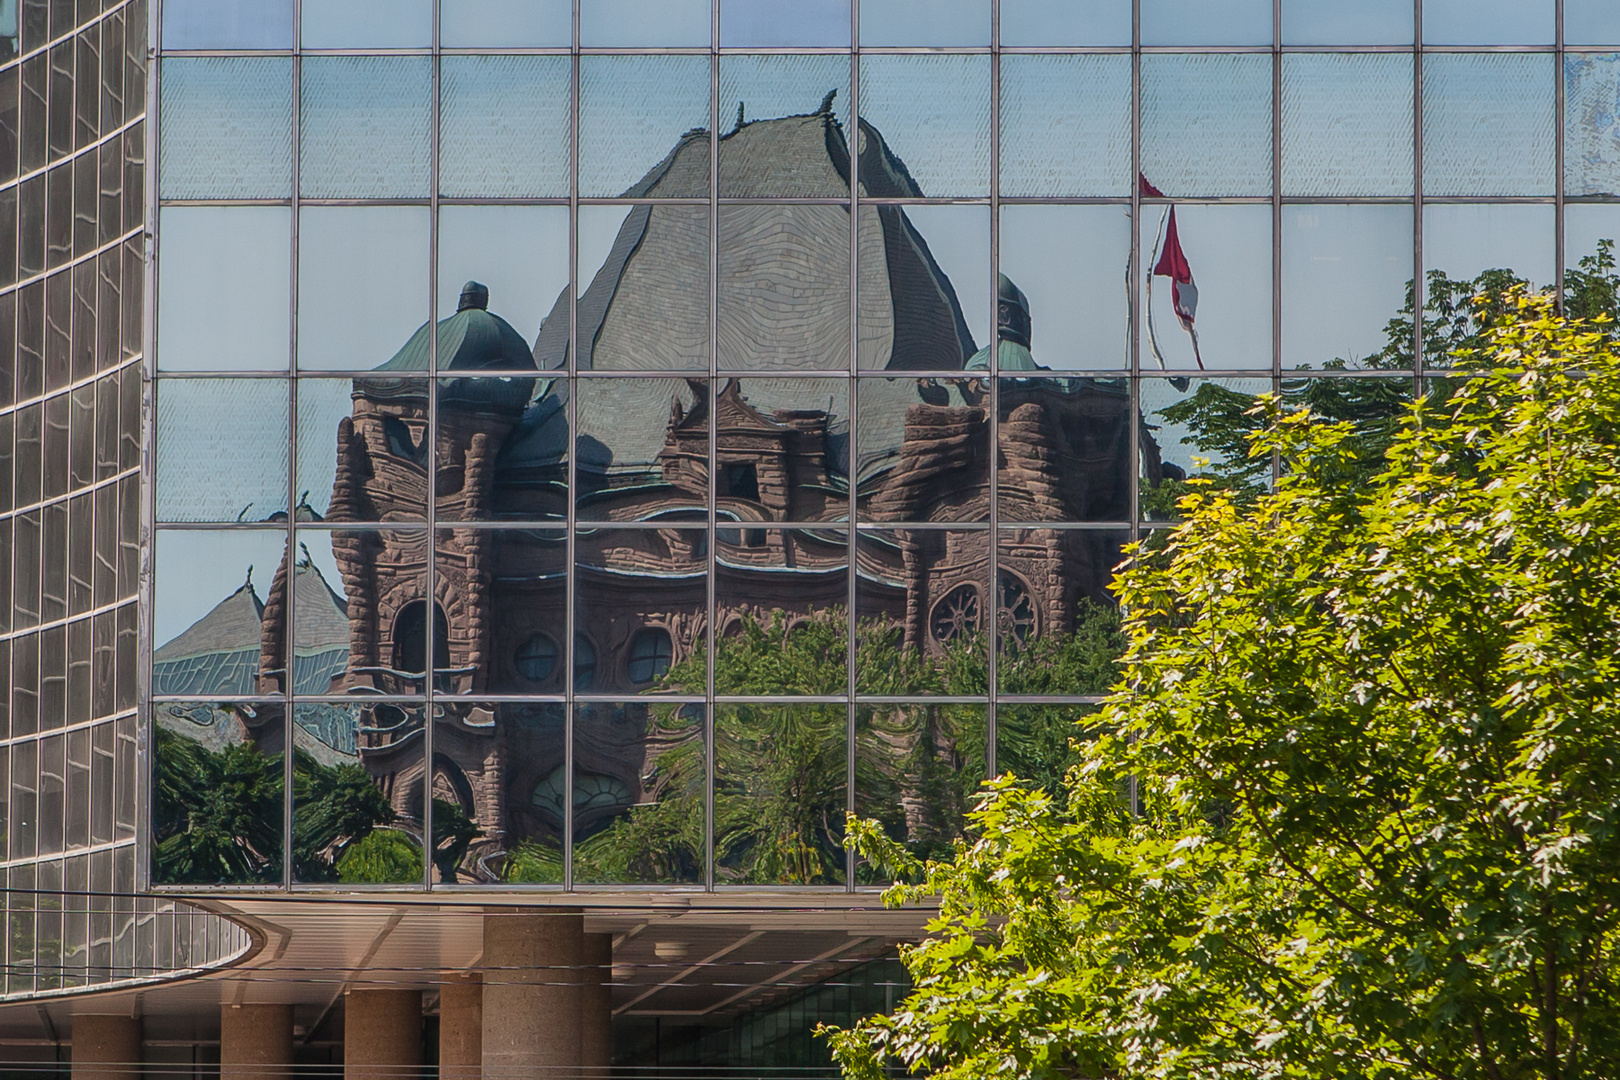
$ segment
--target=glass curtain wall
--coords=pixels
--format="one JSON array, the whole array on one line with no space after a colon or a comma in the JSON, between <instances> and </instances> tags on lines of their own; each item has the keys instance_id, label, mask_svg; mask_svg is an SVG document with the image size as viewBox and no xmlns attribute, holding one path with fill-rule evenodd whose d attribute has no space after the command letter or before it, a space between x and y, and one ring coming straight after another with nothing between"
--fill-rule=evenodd
<instances>
[{"instance_id":1,"label":"glass curtain wall","mask_svg":"<svg viewBox=\"0 0 1620 1080\"><path fill-rule=\"evenodd\" d=\"M135 897L141 775L138 765L138 573L140 567L145 148L147 7L139 2L67 3L27 0L0 5L0 808L0 888L4 888L3 996L90 989L210 964L242 953L250 939L238 927L174 901Z\"/></svg>"},{"instance_id":2,"label":"glass curtain wall","mask_svg":"<svg viewBox=\"0 0 1620 1080\"><path fill-rule=\"evenodd\" d=\"M845 812L874 815L922 854L948 846L980 781L1004 770L1056 786L1074 730L1109 687L1120 640L1108 583L1127 543L1161 536L1194 477L1255 493L1273 477L1243 444L1260 393L1356 422L1373 458L1413 392L1475 333L1465 296L1511 279L1559 289L1566 268L1604 274L1620 165L1620 25L1591 0L1379 0L1346 12L1309 0L527 0L165 0L160 25L152 624L153 883L317 887L859 887L881 878L841 849Z\"/></svg>"}]
</instances>

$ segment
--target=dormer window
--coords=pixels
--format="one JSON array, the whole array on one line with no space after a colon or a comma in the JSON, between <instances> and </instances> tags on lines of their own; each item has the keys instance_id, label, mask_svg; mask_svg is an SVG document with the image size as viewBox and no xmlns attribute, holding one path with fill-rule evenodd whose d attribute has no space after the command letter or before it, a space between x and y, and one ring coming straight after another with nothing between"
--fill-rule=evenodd
<instances>
[{"instance_id":1,"label":"dormer window","mask_svg":"<svg viewBox=\"0 0 1620 1080\"><path fill-rule=\"evenodd\" d=\"M722 466L720 493L724 496L756 502L760 501L759 488L756 465L750 461L742 463L728 463Z\"/></svg>"}]
</instances>

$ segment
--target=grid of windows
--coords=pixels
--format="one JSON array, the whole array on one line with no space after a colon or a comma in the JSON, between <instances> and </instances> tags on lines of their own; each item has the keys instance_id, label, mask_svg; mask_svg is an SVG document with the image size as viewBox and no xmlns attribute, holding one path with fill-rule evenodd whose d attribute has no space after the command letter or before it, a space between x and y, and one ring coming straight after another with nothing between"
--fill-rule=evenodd
<instances>
[{"instance_id":1,"label":"grid of windows","mask_svg":"<svg viewBox=\"0 0 1620 1080\"><path fill-rule=\"evenodd\" d=\"M1106 586L1123 546L1169 524L1189 477L1254 490L1271 474L1244 454L1245 410L1265 391L1377 432L1475 330L1464 299L1482 282L1563 288L1566 267L1604 272L1602 239L1620 233L1620 22L1600 0L1380 0L1345 9L1304 0L581 0L570 2L165 0L159 88L152 684L159 795L153 807L156 884L858 886L876 878L840 848L843 813L876 814L921 851L948 842L987 771L1061 776L1070 727L1107 688L1118 626ZM183 828L222 778L242 782L244 832L203 852Z\"/></svg>"},{"instance_id":2,"label":"grid of windows","mask_svg":"<svg viewBox=\"0 0 1620 1080\"><path fill-rule=\"evenodd\" d=\"M136 898L139 787L137 707L142 343L146 6L135 2L68 3L29 0L0 7L0 740L0 885L5 891L2 996L69 991L209 964L241 953L250 942L237 927L173 901Z\"/></svg>"}]
</instances>

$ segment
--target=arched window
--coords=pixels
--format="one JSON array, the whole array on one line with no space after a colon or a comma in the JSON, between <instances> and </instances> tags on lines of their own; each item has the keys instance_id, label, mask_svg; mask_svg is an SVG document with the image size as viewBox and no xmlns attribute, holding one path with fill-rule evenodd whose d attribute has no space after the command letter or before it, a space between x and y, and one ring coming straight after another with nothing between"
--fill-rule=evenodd
<instances>
[{"instance_id":1,"label":"arched window","mask_svg":"<svg viewBox=\"0 0 1620 1080\"><path fill-rule=\"evenodd\" d=\"M588 691L593 687L597 664L596 653L594 648L584 635L575 635L574 661L574 691Z\"/></svg>"},{"instance_id":2,"label":"arched window","mask_svg":"<svg viewBox=\"0 0 1620 1080\"><path fill-rule=\"evenodd\" d=\"M673 646L669 634L661 628L646 628L639 632L631 643L628 666L628 674L632 683L645 684L668 671L673 657Z\"/></svg>"},{"instance_id":3,"label":"arched window","mask_svg":"<svg viewBox=\"0 0 1620 1080\"><path fill-rule=\"evenodd\" d=\"M420 600L407 603L396 617L393 633L393 659L392 666L395 670L425 681L428 663L426 643L426 603ZM433 604L434 667L441 670L449 667L448 623L443 610L438 604Z\"/></svg>"},{"instance_id":4,"label":"arched window","mask_svg":"<svg viewBox=\"0 0 1620 1080\"><path fill-rule=\"evenodd\" d=\"M542 683L550 679L557 667L558 647L548 635L535 634L521 645L515 655L515 664L522 677L532 682Z\"/></svg>"}]
</instances>

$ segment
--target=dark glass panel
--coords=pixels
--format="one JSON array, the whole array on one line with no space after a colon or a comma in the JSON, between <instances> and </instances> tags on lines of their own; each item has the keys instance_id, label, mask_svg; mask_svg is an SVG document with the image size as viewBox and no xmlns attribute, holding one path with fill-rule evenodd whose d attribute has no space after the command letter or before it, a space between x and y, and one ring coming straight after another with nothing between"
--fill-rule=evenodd
<instances>
[{"instance_id":1,"label":"dark glass panel","mask_svg":"<svg viewBox=\"0 0 1620 1080\"><path fill-rule=\"evenodd\" d=\"M575 384L577 514L581 520L599 521L648 520L703 520L706 515L711 421L707 380L637 379L580 379ZM557 407L550 426L560 426L566 419ZM538 435L528 443L540 450Z\"/></svg>"},{"instance_id":2,"label":"dark glass panel","mask_svg":"<svg viewBox=\"0 0 1620 1080\"><path fill-rule=\"evenodd\" d=\"M715 733L714 855L716 883L724 885L839 885L846 880L846 857L842 845L847 804L848 713L845 705L717 705Z\"/></svg>"},{"instance_id":3,"label":"dark glass panel","mask_svg":"<svg viewBox=\"0 0 1620 1080\"><path fill-rule=\"evenodd\" d=\"M864 521L960 522L982 520L988 518L990 404L986 379L862 378L857 385L856 489L859 518Z\"/></svg>"},{"instance_id":4,"label":"dark glass panel","mask_svg":"<svg viewBox=\"0 0 1620 1080\"><path fill-rule=\"evenodd\" d=\"M719 467L717 504L722 521L848 521L849 381L835 378L746 378L729 380L719 392L716 458Z\"/></svg>"},{"instance_id":5,"label":"dark glass panel","mask_svg":"<svg viewBox=\"0 0 1620 1080\"><path fill-rule=\"evenodd\" d=\"M576 709L574 728L574 768L572 797L574 883L697 885L704 881L705 834L705 710L697 704L629 702L582 705ZM559 818L565 800L561 762L553 770L537 777L532 787L514 788L514 797L528 789L532 811L543 817ZM522 865L522 848L508 856L508 865Z\"/></svg>"},{"instance_id":6,"label":"dark glass panel","mask_svg":"<svg viewBox=\"0 0 1620 1080\"><path fill-rule=\"evenodd\" d=\"M894 529L861 531L857 538L857 691L864 695L911 697L935 695L982 696L987 693L988 629L983 616L989 575L989 540L987 531Z\"/></svg>"},{"instance_id":7,"label":"dark glass panel","mask_svg":"<svg viewBox=\"0 0 1620 1080\"><path fill-rule=\"evenodd\" d=\"M153 705L153 761L152 880L159 885L277 884L282 877L285 721L285 705L274 703L158 703Z\"/></svg>"},{"instance_id":8,"label":"dark glass panel","mask_svg":"<svg viewBox=\"0 0 1620 1080\"><path fill-rule=\"evenodd\" d=\"M644 692L703 693L706 685L705 644L707 596L707 530L672 528L583 530L576 540L576 632L596 661L587 686L579 685L580 649L576 646L576 691L593 693ZM662 630L670 639L671 667L663 674L641 684L631 679L630 650L636 635L648 629Z\"/></svg>"},{"instance_id":9,"label":"dark glass panel","mask_svg":"<svg viewBox=\"0 0 1620 1080\"><path fill-rule=\"evenodd\" d=\"M28 741L15 744L10 748L10 791L8 828L9 856L12 860L31 859L36 856L39 812L38 741Z\"/></svg>"},{"instance_id":10,"label":"dark glass panel","mask_svg":"<svg viewBox=\"0 0 1620 1080\"><path fill-rule=\"evenodd\" d=\"M841 529L766 529L740 516L728 522L723 511L716 533L716 644L715 687L718 694L760 696L843 695L847 693L849 535Z\"/></svg>"},{"instance_id":11,"label":"dark glass panel","mask_svg":"<svg viewBox=\"0 0 1620 1080\"><path fill-rule=\"evenodd\" d=\"M949 858L954 842L964 835L966 814L987 775L985 705L937 704L861 705L856 711L855 814L863 819L878 819L890 837L903 844L915 858ZM885 871L862 860L857 869L857 881L865 885L889 880Z\"/></svg>"},{"instance_id":12,"label":"dark glass panel","mask_svg":"<svg viewBox=\"0 0 1620 1080\"><path fill-rule=\"evenodd\" d=\"M1126 379L1005 378L1000 381L998 514L1002 522L1123 521L1129 517L1131 454L1130 438L1135 415Z\"/></svg>"},{"instance_id":13,"label":"dark glass panel","mask_svg":"<svg viewBox=\"0 0 1620 1080\"><path fill-rule=\"evenodd\" d=\"M40 857L60 853L64 847L64 824L66 789L66 741L63 735L54 735L39 740L38 849Z\"/></svg>"},{"instance_id":14,"label":"dark glass panel","mask_svg":"<svg viewBox=\"0 0 1620 1080\"><path fill-rule=\"evenodd\" d=\"M1184 483L1190 477L1204 478L1243 497L1251 497L1270 486L1271 465L1268 458L1251 459L1248 455L1248 437L1259 429L1260 419L1245 414L1254 407L1257 397L1272 390L1270 379L1142 379L1139 406L1144 422L1141 451L1140 511L1146 521L1171 521L1180 516L1174 503L1191 489Z\"/></svg>"},{"instance_id":15,"label":"dark glass panel","mask_svg":"<svg viewBox=\"0 0 1620 1080\"><path fill-rule=\"evenodd\" d=\"M438 775L425 793L423 738L428 712L422 704L336 702L295 704L292 856L295 882L340 882L346 884L421 884L424 880L423 838L428 798L440 798Z\"/></svg>"}]
</instances>

